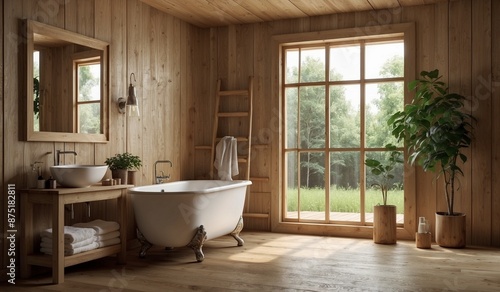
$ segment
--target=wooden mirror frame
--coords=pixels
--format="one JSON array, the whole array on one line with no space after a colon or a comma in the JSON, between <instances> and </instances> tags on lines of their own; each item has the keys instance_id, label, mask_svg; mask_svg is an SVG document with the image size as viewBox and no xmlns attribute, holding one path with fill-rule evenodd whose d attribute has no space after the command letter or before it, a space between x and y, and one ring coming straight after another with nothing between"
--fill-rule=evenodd
<instances>
[{"instance_id":1,"label":"wooden mirror frame","mask_svg":"<svg viewBox=\"0 0 500 292\"><path fill-rule=\"evenodd\" d=\"M24 20L23 26L25 27L26 39L26 70L25 74L26 88L26 94L22 94L24 112L23 116L25 123L24 140L29 141L71 142L83 142L104 143L109 141L109 111L108 66L109 43L48 25L31 20ZM34 110L33 101L33 55L35 44L35 34L41 36L48 41L76 44L102 51L101 64L101 121L102 133L98 134L93 134L62 132L34 131L34 118L33 114Z\"/></svg>"}]
</instances>

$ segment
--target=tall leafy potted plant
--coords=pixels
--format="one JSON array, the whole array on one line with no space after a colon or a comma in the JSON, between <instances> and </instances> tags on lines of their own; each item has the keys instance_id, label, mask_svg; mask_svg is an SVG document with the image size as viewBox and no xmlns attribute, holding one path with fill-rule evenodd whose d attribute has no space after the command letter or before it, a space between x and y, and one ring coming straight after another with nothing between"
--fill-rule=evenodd
<instances>
[{"instance_id":1,"label":"tall leafy potted plant","mask_svg":"<svg viewBox=\"0 0 500 292\"><path fill-rule=\"evenodd\" d=\"M467 161L467 156L463 153L463 149L469 147L471 143L471 133L473 117L469 114L463 111L465 97L455 93L450 93L446 84L440 80L439 70L428 71L421 71L421 78L409 83L409 89L416 92L413 102L405 106L404 110L396 113L388 119L388 124L392 126L392 134L400 141L404 141L410 153L408 160L410 164L418 164L426 171L436 172L438 177L442 175L444 183L447 212L436 212L436 241L440 246L451 247L465 247L465 214L456 212L454 208L456 190L459 186L458 176L463 175L461 165Z\"/></svg>"},{"instance_id":2,"label":"tall leafy potted plant","mask_svg":"<svg viewBox=\"0 0 500 292\"><path fill-rule=\"evenodd\" d=\"M388 244L395 244L397 240L396 235L396 215L397 213L396 206L387 204L388 191L393 186L394 172L396 164L402 163L402 152L396 150L396 146L388 144L390 145L386 145L386 149L390 150L389 155L386 162L375 159L367 158L365 161L365 165L369 168L375 179L371 186L380 189L382 196L383 205L377 204L374 208L373 233L373 239L375 243Z\"/></svg>"},{"instance_id":3,"label":"tall leafy potted plant","mask_svg":"<svg viewBox=\"0 0 500 292\"><path fill-rule=\"evenodd\" d=\"M120 178L122 184L134 183L136 182L129 182L128 179L129 175L128 174L129 171L137 170L138 168L142 166L142 162L139 156L132 155L131 153L125 152L126 153L116 154L115 156L107 158L105 161L105 163L109 168L112 172L113 178Z\"/></svg>"}]
</instances>

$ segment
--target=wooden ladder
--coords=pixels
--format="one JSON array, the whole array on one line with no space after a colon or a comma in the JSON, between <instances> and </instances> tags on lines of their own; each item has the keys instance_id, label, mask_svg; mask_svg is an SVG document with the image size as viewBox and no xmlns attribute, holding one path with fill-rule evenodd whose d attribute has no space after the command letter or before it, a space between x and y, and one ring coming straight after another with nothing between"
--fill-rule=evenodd
<instances>
[{"instance_id":1,"label":"wooden ladder","mask_svg":"<svg viewBox=\"0 0 500 292\"><path fill-rule=\"evenodd\" d=\"M239 165L246 165L246 172L244 178L249 181L250 177L250 167L251 147L252 125L253 81L253 77L249 75L248 82L248 88L239 90L221 90L221 80L217 80L215 110L213 130L211 150L211 161L210 176L213 180L215 176L214 163L217 143L225 136L232 136L236 138L239 146L242 143L246 143L248 151L246 154L242 154L238 153L238 161ZM220 119L246 119L248 122L248 129L244 135L231 133L219 133L219 127L221 124ZM220 110L221 104L221 99L225 100L229 98L244 98L247 97L248 103L246 110L242 111L236 111L226 112Z\"/></svg>"}]
</instances>

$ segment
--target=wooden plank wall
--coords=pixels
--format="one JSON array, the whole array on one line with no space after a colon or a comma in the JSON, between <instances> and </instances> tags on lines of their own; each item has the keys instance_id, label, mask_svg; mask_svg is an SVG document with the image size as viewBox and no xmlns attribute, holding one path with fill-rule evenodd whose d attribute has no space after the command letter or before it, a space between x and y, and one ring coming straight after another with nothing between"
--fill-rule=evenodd
<instances>
[{"instance_id":1,"label":"wooden plank wall","mask_svg":"<svg viewBox=\"0 0 500 292\"><path fill-rule=\"evenodd\" d=\"M2 39L1 56L2 81L0 87L2 93L0 105L3 126L0 130L2 137L1 182L3 191L7 189L7 184L15 184L17 189L26 188L31 164L36 161L44 162L44 175L49 176L49 166L53 165L53 156L56 150L75 150L78 154L76 162L80 164L103 164L105 159L115 154L127 151L140 156L144 165L139 172L137 185L152 184L155 161L168 159L173 162L174 168L163 166L166 173L171 174L171 179L192 178L194 166L193 159L193 119L194 110L193 93L200 94L191 79L200 80L206 79L191 70L193 62L208 60L208 55L197 60L191 52L203 39L208 44L209 31L200 29L159 11L137 0L83 0L65 1L23 0L18 1L3 1L1 24L4 34ZM47 142L24 142L19 140L21 130L14 121L19 121L19 89L21 85L19 79L21 59L18 46L23 41L18 20L25 18L35 20L109 42L109 69L110 107L109 114L110 142L103 144ZM141 117L129 118L118 113L116 102L119 97L127 97L130 73L135 73L137 94L140 105ZM112 218L116 212L116 202L95 203L91 205L92 218ZM85 217L85 205L76 205L76 218L72 221L67 214L67 224L90 219ZM134 218L131 204L129 204L128 239L135 238ZM4 213L6 195L1 201L2 227L6 224ZM73 156L64 157L64 163L75 163ZM48 220L47 216L43 217L47 210L40 208L37 214ZM2 263L4 259L6 244L2 239Z\"/></svg>"},{"instance_id":2,"label":"wooden plank wall","mask_svg":"<svg viewBox=\"0 0 500 292\"><path fill-rule=\"evenodd\" d=\"M367 12L349 13L254 24L236 25L211 29L210 48L210 59L217 59L216 67L211 67L208 75L213 76L212 83L219 77L231 86L243 86L248 75L255 76L254 129L256 144L267 144L271 147L254 150L256 157L252 162L252 176L269 176L269 181L254 181L246 211L256 213L271 213L271 217L245 219L246 228L272 230L268 220L277 216L278 176L278 151L277 128L272 124L276 120L279 107L275 89L276 75L273 75L276 52L272 52L272 35L358 27L362 29L379 24L416 22L416 77L421 70L439 69L445 81L449 82L451 89L470 98L469 110L478 120L474 131L475 143L467 152L469 160L464 168L465 176L461 181L457 210L467 213L467 225L468 243L473 245L500 246L499 214L500 200L497 194L500 190L499 176L500 168L497 163L500 153L496 146L500 140L499 115L494 112L498 108L500 68L498 52L500 39L499 26L500 5L498 1L484 0L479 1L459 0L428 5ZM415 207L417 216L426 216L434 224L434 212L445 208L443 190L439 181L435 183L433 174L423 172L417 167L416 173L417 198ZM207 144L209 137L203 134L211 123L212 104L208 103L197 109L197 113L204 118L196 122L198 136L195 144ZM328 233L335 235L335 227Z\"/></svg>"},{"instance_id":3,"label":"wooden plank wall","mask_svg":"<svg viewBox=\"0 0 500 292\"><path fill-rule=\"evenodd\" d=\"M64 1L21 0L3 2L2 25L4 31L1 62L2 74L0 105L3 126L0 130L2 137L2 190L11 182L18 188L26 186L31 163L43 160L46 175L56 150L74 150L78 152L77 163L99 164L116 153L128 151L141 156L144 165L140 171L138 185L150 184L153 180L154 161L170 158L175 166L171 169L165 166L164 171L171 174L171 180L199 178L209 173L209 152L195 149L194 145L210 145L216 80L221 78L226 89L245 88L248 76L254 76L253 154L251 175L254 179L244 212L255 215L244 219L246 228L272 231L271 218L277 218L277 204L279 173L278 141L280 117L276 86L277 70L273 67L277 54L272 50L273 35L357 27L363 29L378 24L415 22L417 33L417 56L415 72L439 68L452 89L470 97L470 111L478 118L474 146L470 149L457 208L467 213L468 244L500 246L500 196L500 168L497 163L500 159L500 150L496 146L500 141L500 116L494 111L500 107L500 56L492 53L500 50L500 17L500 2L491 0L477 1L463 0L374 12L347 13L280 21L200 29L156 10L137 0L86 0ZM23 18L33 19L110 42L110 142L105 144L45 142L20 142L19 115L20 60L18 44L21 40L18 21ZM416 168L417 196L415 206L417 216L426 216L433 223L435 210L443 208L442 189L432 176ZM127 118L116 111L116 100L126 95L130 73L135 73L137 94L140 99L141 118ZM114 203L93 204L93 216L106 218L115 212ZM133 237L133 211L129 209L129 237ZM5 200L3 199L0 214L5 227ZM77 218L81 221L84 209L80 207ZM66 157L65 164L74 162L73 157ZM2 255L6 254L4 242ZM329 234L335 234L334 226Z\"/></svg>"}]
</instances>

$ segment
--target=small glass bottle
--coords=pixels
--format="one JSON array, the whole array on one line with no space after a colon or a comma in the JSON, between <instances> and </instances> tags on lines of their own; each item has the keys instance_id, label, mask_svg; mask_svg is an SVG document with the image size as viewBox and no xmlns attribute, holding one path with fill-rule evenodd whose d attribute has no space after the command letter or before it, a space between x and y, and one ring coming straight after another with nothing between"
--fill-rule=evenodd
<instances>
[{"instance_id":1,"label":"small glass bottle","mask_svg":"<svg viewBox=\"0 0 500 292\"><path fill-rule=\"evenodd\" d=\"M418 233L427 233L427 226L425 217L419 217Z\"/></svg>"}]
</instances>

